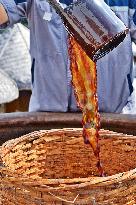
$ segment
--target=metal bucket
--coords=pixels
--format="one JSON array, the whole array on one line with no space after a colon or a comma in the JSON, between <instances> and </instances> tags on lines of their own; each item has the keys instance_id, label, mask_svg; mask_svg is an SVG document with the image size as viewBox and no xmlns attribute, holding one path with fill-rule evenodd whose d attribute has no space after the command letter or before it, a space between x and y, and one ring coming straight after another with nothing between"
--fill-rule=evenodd
<instances>
[{"instance_id":1,"label":"metal bucket","mask_svg":"<svg viewBox=\"0 0 136 205\"><path fill-rule=\"evenodd\" d=\"M116 47L123 41L126 36L128 32L128 30L124 24L115 14L105 2L101 0L78 0L78 1L74 3L69 5L67 8L63 9L56 1L57 0L48 0L48 1L54 8L58 14L59 14L63 21L65 26L70 34L74 36L74 37L86 52L89 57L94 61L98 60L99 59L108 53Z\"/></svg>"}]
</instances>

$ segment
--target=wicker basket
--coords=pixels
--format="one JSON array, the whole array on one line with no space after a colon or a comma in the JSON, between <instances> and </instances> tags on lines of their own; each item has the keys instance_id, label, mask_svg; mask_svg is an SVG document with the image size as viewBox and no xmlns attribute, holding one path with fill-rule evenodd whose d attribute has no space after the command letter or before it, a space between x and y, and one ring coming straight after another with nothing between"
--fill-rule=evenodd
<instances>
[{"instance_id":1,"label":"wicker basket","mask_svg":"<svg viewBox=\"0 0 136 205\"><path fill-rule=\"evenodd\" d=\"M101 158L105 172L107 173L107 177L99 177L96 168L96 161L91 148L83 143L82 134L82 129L56 129L58 130L39 131L28 134L14 140L7 141L1 148L1 158L6 166L1 166L0 172L1 176L0 181L1 185L0 186L0 205L65 205L69 204L84 205L136 205L136 137L103 130L100 131L100 136Z\"/></svg>"}]
</instances>

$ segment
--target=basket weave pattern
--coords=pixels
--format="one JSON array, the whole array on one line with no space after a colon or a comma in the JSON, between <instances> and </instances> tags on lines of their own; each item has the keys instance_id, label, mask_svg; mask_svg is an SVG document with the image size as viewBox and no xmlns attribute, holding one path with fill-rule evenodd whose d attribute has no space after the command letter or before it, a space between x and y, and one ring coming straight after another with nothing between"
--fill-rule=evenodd
<instances>
[{"instance_id":1,"label":"basket weave pattern","mask_svg":"<svg viewBox=\"0 0 136 205\"><path fill-rule=\"evenodd\" d=\"M1 175L0 181L1 185L1 198L0 205L50 205L80 204L85 205L117 205L132 205L136 204L136 155L136 137L117 133L111 131L101 130L100 135L101 158L107 177L98 177L98 173L96 167L96 160L90 146L84 145L82 137L82 129L58 129L56 130L46 130L34 132L13 140L6 142L1 149L1 157L6 167L1 167L0 171Z\"/></svg>"}]
</instances>

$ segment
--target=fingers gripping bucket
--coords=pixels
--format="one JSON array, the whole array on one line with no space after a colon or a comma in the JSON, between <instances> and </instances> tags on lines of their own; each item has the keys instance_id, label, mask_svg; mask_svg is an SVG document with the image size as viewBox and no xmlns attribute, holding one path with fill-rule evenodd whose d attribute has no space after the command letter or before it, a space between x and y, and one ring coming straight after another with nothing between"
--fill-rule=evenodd
<instances>
[{"instance_id":1,"label":"fingers gripping bucket","mask_svg":"<svg viewBox=\"0 0 136 205\"><path fill-rule=\"evenodd\" d=\"M128 32L128 30L124 24L115 14L106 3L102 0L79 0L75 3L71 4L67 8L63 9L56 1L57 0L48 0L48 1L55 9L62 19L63 22L69 33L74 36L74 37L81 46L86 52L89 57L94 61L96 61L108 53L116 47L123 41L126 36Z\"/></svg>"},{"instance_id":2,"label":"fingers gripping bucket","mask_svg":"<svg viewBox=\"0 0 136 205\"><path fill-rule=\"evenodd\" d=\"M2 205L71 205L73 204L78 205L134 205L136 202L136 171L135 167L136 163L136 157L135 153L136 149L136 137L131 135L126 135L105 130L100 130L100 136L101 158L107 177L98 177L95 158L91 147L84 144L82 137L82 129L57 129L55 130L47 130L34 132L9 141L2 145L1 152L2 160L6 166L0 168L0 201Z\"/></svg>"}]
</instances>

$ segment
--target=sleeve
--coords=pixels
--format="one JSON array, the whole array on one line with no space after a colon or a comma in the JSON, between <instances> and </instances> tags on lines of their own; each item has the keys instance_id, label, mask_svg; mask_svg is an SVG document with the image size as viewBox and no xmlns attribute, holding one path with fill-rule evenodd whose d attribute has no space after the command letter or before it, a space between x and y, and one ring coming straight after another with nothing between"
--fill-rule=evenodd
<instances>
[{"instance_id":1,"label":"sleeve","mask_svg":"<svg viewBox=\"0 0 136 205\"><path fill-rule=\"evenodd\" d=\"M4 7L7 13L9 20L6 24L2 25L2 29L4 27L11 26L16 23L18 23L21 19L22 18L26 17L28 15L26 14L27 8L27 4L26 2L22 3L21 3L17 5L16 4L14 0L0 0L0 2Z\"/></svg>"},{"instance_id":2,"label":"sleeve","mask_svg":"<svg viewBox=\"0 0 136 205\"><path fill-rule=\"evenodd\" d=\"M130 32L132 40L132 41L136 43L136 0L130 0L129 7L129 18Z\"/></svg>"},{"instance_id":3,"label":"sleeve","mask_svg":"<svg viewBox=\"0 0 136 205\"><path fill-rule=\"evenodd\" d=\"M136 12L135 10L133 17L134 24L136 25Z\"/></svg>"}]
</instances>

